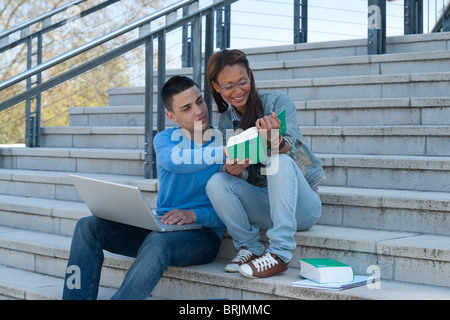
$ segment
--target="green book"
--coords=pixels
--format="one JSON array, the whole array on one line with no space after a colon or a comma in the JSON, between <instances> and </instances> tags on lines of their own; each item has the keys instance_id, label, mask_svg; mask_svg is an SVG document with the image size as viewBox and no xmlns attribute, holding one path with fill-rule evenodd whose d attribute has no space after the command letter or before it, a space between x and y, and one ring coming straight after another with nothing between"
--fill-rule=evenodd
<instances>
[{"instance_id":1,"label":"green book","mask_svg":"<svg viewBox=\"0 0 450 320\"><path fill-rule=\"evenodd\" d=\"M348 265L338 261L332 259L322 258L313 258L309 259L299 259L300 265L300 270L299 275L305 278L318 283L336 283L353 281L354 277L354 273L352 267Z\"/></svg>"},{"instance_id":2,"label":"green book","mask_svg":"<svg viewBox=\"0 0 450 320\"><path fill-rule=\"evenodd\" d=\"M277 113L277 118L281 121L280 128L280 130L279 130L282 135L286 132L286 120L285 109L283 109L278 115Z\"/></svg>"},{"instance_id":3,"label":"green book","mask_svg":"<svg viewBox=\"0 0 450 320\"><path fill-rule=\"evenodd\" d=\"M229 159L233 160L236 159L239 161L247 158L252 161L252 164L260 163L261 162L265 162L267 158L267 140L260 136L256 127L252 127L239 134L231 137L228 141L226 146ZM286 120L285 111L284 109L276 116L281 120L280 129L280 133L284 134L286 130Z\"/></svg>"},{"instance_id":4,"label":"green book","mask_svg":"<svg viewBox=\"0 0 450 320\"><path fill-rule=\"evenodd\" d=\"M254 164L266 161L267 155L267 141L259 135L258 131L256 127L251 127L241 133L230 138L227 143L227 148L228 158L232 160L237 159L237 161L243 160L247 158Z\"/></svg>"}]
</instances>

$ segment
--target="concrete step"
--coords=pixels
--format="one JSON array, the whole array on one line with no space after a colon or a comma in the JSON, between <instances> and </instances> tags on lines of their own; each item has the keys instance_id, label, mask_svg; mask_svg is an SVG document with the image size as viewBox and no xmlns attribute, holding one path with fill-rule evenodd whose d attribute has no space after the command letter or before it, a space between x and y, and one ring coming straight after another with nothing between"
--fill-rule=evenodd
<instances>
[{"instance_id":1,"label":"concrete step","mask_svg":"<svg viewBox=\"0 0 450 320\"><path fill-rule=\"evenodd\" d=\"M330 77L320 77L316 78L261 80L257 79L256 84L257 89L262 92L267 91L282 91L286 93L295 101L326 100L371 99L414 98L439 98L448 97L448 84L450 80L450 70L444 69L440 72L414 73L414 70L406 74L369 75ZM144 87L135 87L133 88L117 88L108 90L110 106L143 105ZM156 102L156 87L153 95Z\"/></svg>"},{"instance_id":2,"label":"concrete step","mask_svg":"<svg viewBox=\"0 0 450 320\"><path fill-rule=\"evenodd\" d=\"M297 120L299 125L334 126L332 125L351 126L404 125L440 125L449 124L450 114L450 97L427 97L411 98L408 97L404 98L358 99L324 100L312 100L301 102L297 102Z\"/></svg>"},{"instance_id":3,"label":"concrete step","mask_svg":"<svg viewBox=\"0 0 450 320\"><path fill-rule=\"evenodd\" d=\"M1 148L0 153L2 162L0 167L7 168L31 170L54 171L93 173L144 176L144 151L136 149L116 149L94 148Z\"/></svg>"},{"instance_id":4,"label":"concrete step","mask_svg":"<svg viewBox=\"0 0 450 320\"><path fill-rule=\"evenodd\" d=\"M311 230L297 233L296 238L298 245L288 272L283 277L283 282L289 286L291 281L296 281L298 272L298 258L303 257L331 257L352 265L356 274L367 274L368 267L378 268L379 275L385 280L417 283L429 286L438 286L448 289L450 283L446 275L449 271L450 250L448 236L442 236L414 233L378 231L362 229L324 226L314 226ZM64 276L71 241L70 237L5 227L0 227L0 264L7 267L20 269L60 278ZM227 292L237 288L237 284L253 287L254 282L240 276L227 274L222 270L227 260L221 258L228 258L231 244L231 240L227 238L223 242L221 252L215 264L188 268L170 268L166 276L194 282L201 278L203 283L213 281L214 287L208 289ZM134 259L107 253L105 259L101 282L101 286L117 288L120 284L126 271ZM273 286L278 280L274 278L260 280L268 285ZM261 287L257 292L260 295L274 292ZM189 293L194 296L200 293L193 293L195 286L189 286ZM176 291L170 291L170 297L178 299ZM164 297L161 289L155 292L156 296ZM181 285L177 292L186 295ZM198 274L194 277L190 270ZM219 284L217 277L224 283ZM211 267L216 270L211 274ZM203 289L200 294L206 294Z\"/></svg>"},{"instance_id":5,"label":"concrete step","mask_svg":"<svg viewBox=\"0 0 450 320\"><path fill-rule=\"evenodd\" d=\"M297 121L300 126L327 126L340 125L344 126L404 125L441 125L450 124L450 97L405 98L359 99L325 100L300 100L295 102L297 110ZM82 126L87 132L86 126L100 127L105 126L144 126L144 105L131 106L87 107L72 108L69 112L71 127ZM217 126L218 113L214 104L212 123ZM173 126L173 123L166 119L166 126ZM154 122L156 125L156 106L154 110ZM124 88L123 91L129 90Z\"/></svg>"},{"instance_id":6,"label":"concrete step","mask_svg":"<svg viewBox=\"0 0 450 320\"><path fill-rule=\"evenodd\" d=\"M263 62L257 62L250 64L256 80L292 79L334 77L372 75L402 74L417 73L424 73L449 71L450 51L437 51L435 52L421 52L394 54L353 56L326 58L301 59Z\"/></svg>"},{"instance_id":7,"label":"concrete step","mask_svg":"<svg viewBox=\"0 0 450 320\"><path fill-rule=\"evenodd\" d=\"M323 212L319 224L349 227L358 227L372 229L428 233L450 235L450 231L446 223L450 200L450 194L443 192L430 192L384 189L353 188L334 186L321 186L319 190L323 204ZM0 169L0 225L29 229L58 234L71 235L77 219L90 214L65 172ZM141 177L113 175L91 174L82 174L94 178L139 186L145 198L150 205L156 205L158 182L153 179L148 180Z\"/></svg>"},{"instance_id":8,"label":"concrete step","mask_svg":"<svg viewBox=\"0 0 450 320\"><path fill-rule=\"evenodd\" d=\"M313 152L320 153L377 154L425 155L436 156L450 156L450 146L446 147L450 142L450 127L434 125L433 126L417 125L411 126L393 125L390 126L301 126L302 132ZM41 129L41 147L105 148L116 149L144 149L144 127L79 127L47 127Z\"/></svg>"},{"instance_id":9,"label":"concrete step","mask_svg":"<svg viewBox=\"0 0 450 320\"><path fill-rule=\"evenodd\" d=\"M324 185L350 187L445 192L450 192L450 157L420 156L392 155L322 154L317 153L324 167L328 179ZM76 148L6 148L0 150L3 162L10 164L2 167L9 169L73 172L130 175L142 177L144 173L144 150L120 149Z\"/></svg>"},{"instance_id":10,"label":"concrete step","mask_svg":"<svg viewBox=\"0 0 450 320\"><path fill-rule=\"evenodd\" d=\"M148 298L152 300L173 299L182 299L186 300L199 299L203 300L218 299L243 300L264 299L341 300L449 300L450 292L449 288L385 280L381 280L379 288L371 289L366 286L340 291L327 291L295 287L291 286L292 279L297 279L296 270L290 269L286 272L268 279L246 279L236 274L228 274L223 271L223 261L218 260L210 264L203 266L191 266L182 268L170 267L154 290L154 294ZM0 298L11 300L59 300L62 294L63 279L8 267L0 266ZM117 289L108 287L100 287L98 299L103 300L109 299ZM187 287L192 289L187 296ZM160 297L155 294L162 294L166 297Z\"/></svg>"},{"instance_id":11,"label":"concrete step","mask_svg":"<svg viewBox=\"0 0 450 320\"><path fill-rule=\"evenodd\" d=\"M302 132L306 139L308 144L314 153L354 154L401 155L430 156L450 156L450 126L426 126L422 125L406 126L399 126L316 126L302 127Z\"/></svg>"},{"instance_id":12,"label":"concrete step","mask_svg":"<svg viewBox=\"0 0 450 320\"><path fill-rule=\"evenodd\" d=\"M450 80L450 72L437 72L435 73L418 73L386 75L373 75L336 77L273 80L257 81L256 86L261 91L282 91L288 94L294 101L307 100L366 99L393 98L405 98L412 97L416 98L433 97L448 97L448 84Z\"/></svg>"},{"instance_id":13,"label":"concrete step","mask_svg":"<svg viewBox=\"0 0 450 320\"><path fill-rule=\"evenodd\" d=\"M0 194L21 196L50 199L73 201L82 201L67 174L74 172L48 171L10 169L0 169ZM82 173L83 176L120 183L138 186L147 200L151 203L155 200L151 196L158 190L158 179L146 179L142 176L133 176L110 174Z\"/></svg>"},{"instance_id":14,"label":"concrete step","mask_svg":"<svg viewBox=\"0 0 450 320\"><path fill-rule=\"evenodd\" d=\"M305 59L328 58L355 56L362 56L367 55L367 39L353 39L355 40L332 41L309 43L295 44L280 46L275 46L243 49L246 53L251 63L259 62L272 61L301 60ZM386 42L386 54L428 52L449 50L450 46L450 32L436 33L387 37Z\"/></svg>"},{"instance_id":15,"label":"concrete step","mask_svg":"<svg viewBox=\"0 0 450 320\"><path fill-rule=\"evenodd\" d=\"M349 54L345 56L319 57L302 58L301 54L293 46L288 46L292 52L286 51L281 56L265 55L265 60L259 61L255 58L261 56L259 47L254 55L254 49L248 49L248 57L250 61L252 70L256 80L302 79L307 78L337 77L348 76L377 75L399 74L424 73L449 71L450 54L450 50L429 51L425 52L391 53L379 55L367 55L367 53L360 55ZM175 75L181 75L192 77L192 68L167 69L166 76L166 81L171 77ZM281 50L285 47L274 47L267 50ZM202 68L202 83L203 85L204 68ZM157 84L157 74L154 77L154 83ZM110 103L114 104L116 103L113 99Z\"/></svg>"},{"instance_id":16,"label":"concrete step","mask_svg":"<svg viewBox=\"0 0 450 320\"><path fill-rule=\"evenodd\" d=\"M63 279L29 271L7 267L0 265L0 300L61 300L63 284ZM98 300L108 300L117 289L101 287L99 290Z\"/></svg>"},{"instance_id":17,"label":"concrete step","mask_svg":"<svg viewBox=\"0 0 450 320\"><path fill-rule=\"evenodd\" d=\"M394 189L404 190L425 191L450 192L450 157L410 156L374 155L316 154L321 160L324 167L327 179L324 184L330 186L354 187L359 188Z\"/></svg>"},{"instance_id":18,"label":"concrete step","mask_svg":"<svg viewBox=\"0 0 450 320\"><path fill-rule=\"evenodd\" d=\"M323 206L321 219L317 221L319 225L327 225L343 227L352 227L378 230L425 233L450 236L450 229L448 225L450 202L450 192L432 192L401 190L346 187L320 186L319 190Z\"/></svg>"},{"instance_id":19,"label":"concrete step","mask_svg":"<svg viewBox=\"0 0 450 320\"><path fill-rule=\"evenodd\" d=\"M320 186L320 192L323 205L322 217L317 224L324 225L364 228L368 229L394 231L428 233L444 235L450 235L450 230L447 225L450 197L449 193L437 192L422 192L393 190ZM84 202L35 197L28 195L22 196L4 194L0 196L0 225L71 236L77 219L91 214ZM156 192L143 191L144 196L150 205L156 205ZM72 191L72 197L79 198L77 191Z\"/></svg>"}]
</instances>

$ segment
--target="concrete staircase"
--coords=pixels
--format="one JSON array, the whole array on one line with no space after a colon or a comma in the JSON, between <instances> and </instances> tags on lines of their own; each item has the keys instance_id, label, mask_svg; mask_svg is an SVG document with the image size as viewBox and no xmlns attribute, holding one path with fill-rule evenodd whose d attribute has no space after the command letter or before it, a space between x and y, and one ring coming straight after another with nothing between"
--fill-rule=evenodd
<instances>
[{"instance_id":1,"label":"concrete staircase","mask_svg":"<svg viewBox=\"0 0 450 320\"><path fill-rule=\"evenodd\" d=\"M240 299L450 299L450 152L450 33L388 38L387 55L366 56L365 40L358 40L294 45L247 50L260 91L279 90L288 93L296 103L298 123L311 148L322 160L328 179L320 189L323 206L322 219L310 231L296 233L297 248L288 271L268 279L248 280L237 274L227 274L222 270L226 260L236 255L228 237L224 239L218 259L210 265L168 269L151 298L164 299L206 299L217 298ZM79 218L90 214L67 177L67 173L75 172L139 186L150 204L156 204L157 181L143 179L143 88L116 88L109 91L109 107L78 108L70 110L70 127L42 128L42 147L33 149L15 148L0 148L0 297L7 299L60 299L73 226ZM298 279L298 261L302 257L330 257L352 265L357 275L378 272L382 279L377 290L365 286L338 292L291 287L291 282ZM100 299L108 299L121 282L133 259L107 253L102 274ZM190 74L191 70L168 70L168 77L174 74Z\"/></svg>"}]
</instances>

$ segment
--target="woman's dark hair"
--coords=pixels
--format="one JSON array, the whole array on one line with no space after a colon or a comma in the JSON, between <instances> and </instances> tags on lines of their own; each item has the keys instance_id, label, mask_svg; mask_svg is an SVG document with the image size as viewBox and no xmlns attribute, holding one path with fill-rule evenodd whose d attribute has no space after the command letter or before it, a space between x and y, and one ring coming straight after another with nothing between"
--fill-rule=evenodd
<instances>
[{"instance_id":1,"label":"woman's dark hair","mask_svg":"<svg viewBox=\"0 0 450 320\"><path fill-rule=\"evenodd\" d=\"M252 71L249 66L249 63L244 52L235 49L231 50L225 49L216 53L209 58L207 69L207 77L210 91L217 105L219 113L224 113L228 108L228 103L223 98L220 93L215 90L213 86L213 82L217 83L217 78L220 72L227 66L232 66L237 64L242 66L245 68L250 79L251 87L250 94L246 106L246 110L241 119L240 128L245 129L255 126L255 123L257 119L262 117L264 113L262 102L256 89L255 83Z\"/></svg>"}]
</instances>

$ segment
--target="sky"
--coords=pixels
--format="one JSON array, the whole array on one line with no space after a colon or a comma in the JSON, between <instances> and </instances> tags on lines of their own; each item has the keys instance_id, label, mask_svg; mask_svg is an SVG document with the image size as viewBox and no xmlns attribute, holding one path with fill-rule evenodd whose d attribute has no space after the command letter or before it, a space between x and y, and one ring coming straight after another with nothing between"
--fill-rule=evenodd
<instances>
[{"instance_id":1,"label":"sky","mask_svg":"<svg viewBox=\"0 0 450 320\"><path fill-rule=\"evenodd\" d=\"M293 0L240 0L232 4L231 23L231 48L243 49L257 47L284 45L293 43ZM367 38L367 0L309 0L308 11L308 42L313 42ZM403 24L404 6L404 0L394 0L387 3L387 36L394 36L403 35L404 31ZM424 33L430 32L434 25L435 19L439 17L444 3L450 0L424 0ZM168 41L168 51L181 51L177 47L182 46L174 41L172 45ZM201 7L211 4L213 0L200 0ZM167 5L178 1L166 0ZM176 57L172 63L179 63ZM173 58L178 54L172 54Z\"/></svg>"},{"instance_id":2,"label":"sky","mask_svg":"<svg viewBox=\"0 0 450 320\"><path fill-rule=\"evenodd\" d=\"M263 46L289 44L293 42L293 0L240 0L233 4L231 18L232 22L231 35L231 47L244 48L251 46ZM309 0L308 18L308 42L328 41L333 40L363 38L367 37L367 0ZM403 35L403 8L404 0L395 0L387 3L387 36ZM435 19L435 8L442 11L443 0L424 0L425 17L424 22L424 32L428 32L432 29ZM211 0L200 0L200 6L210 4ZM166 3L178 2L169 0Z\"/></svg>"}]
</instances>

